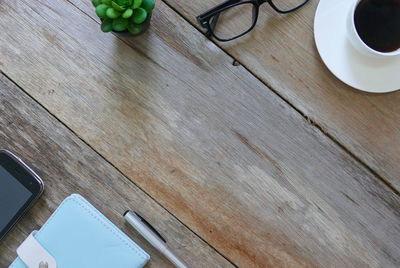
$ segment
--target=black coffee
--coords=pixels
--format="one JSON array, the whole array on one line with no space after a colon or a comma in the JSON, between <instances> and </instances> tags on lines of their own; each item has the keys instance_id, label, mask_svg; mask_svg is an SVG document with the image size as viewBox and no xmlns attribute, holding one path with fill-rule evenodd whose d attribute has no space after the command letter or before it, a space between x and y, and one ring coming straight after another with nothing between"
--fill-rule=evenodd
<instances>
[{"instance_id":1,"label":"black coffee","mask_svg":"<svg viewBox=\"0 0 400 268\"><path fill-rule=\"evenodd\" d=\"M384 52L391 52L400 48L400 0L362 0L356 8L354 18L355 26L358 33L362 40L371 48L377 51Z\"/></svg>"}]
</instances>

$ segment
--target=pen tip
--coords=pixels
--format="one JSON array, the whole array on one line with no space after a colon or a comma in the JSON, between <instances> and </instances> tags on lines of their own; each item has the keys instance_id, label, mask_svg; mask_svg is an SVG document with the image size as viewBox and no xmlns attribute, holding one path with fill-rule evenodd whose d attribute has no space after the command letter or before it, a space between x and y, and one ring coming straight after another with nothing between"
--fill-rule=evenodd
<instances>
[{"instance_id":1,"label":"pen tip","mask_svg":"<svg viewBox=\"0 0 400 268\"><path fill-rule=\"evenodd\" d=\"M124 212L123 216L126 216L127 212L128 214L130 210L128 210Z\"/></svg>"}]
</instances>

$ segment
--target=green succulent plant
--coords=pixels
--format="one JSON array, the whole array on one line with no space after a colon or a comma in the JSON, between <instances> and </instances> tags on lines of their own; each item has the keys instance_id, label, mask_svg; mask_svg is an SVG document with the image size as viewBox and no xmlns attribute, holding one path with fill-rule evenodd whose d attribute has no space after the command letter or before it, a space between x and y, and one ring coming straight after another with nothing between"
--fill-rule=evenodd
<instances>
[{"instance_id":1,"label":"green succulent plant","mask_svg":"<svg viewBox=\"0 0 400 268\"><path fill-rule=\"evenodd\" d=\"M91 0L95 8L97 16L102 20L101 28L103 32L117 31L119 32L128 30L131 33L135 35L141 33L143 24L153 9L155 5L155 0Z\"/></svg>"}]
</instances>

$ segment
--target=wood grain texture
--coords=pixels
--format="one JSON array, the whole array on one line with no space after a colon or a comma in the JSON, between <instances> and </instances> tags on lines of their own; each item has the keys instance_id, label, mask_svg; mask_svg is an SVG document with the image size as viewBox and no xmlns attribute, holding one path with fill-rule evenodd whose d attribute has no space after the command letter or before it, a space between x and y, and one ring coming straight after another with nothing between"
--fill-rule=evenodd
<instances>
[{"instance_id":1,"label":"wood grain texture","mask_svg":"<svg viewBox=\"0 0 400 268\"><path fill-rule=\"evenodd\" d=\"M73 193L80 193L86 198L151 255L151 260L146 267L174 267L156 251L148 245L146 241L136 234L130 226L123 220L122 213L128 208L137 210L160 230L172 247L193 267L234 267L230 263L200 239L125 177L80 140L71 132L0 73L0 148L8 148L24 159L43 179L45 183L45 193L15 228L5 238L0 244L0 267L7 267L16 255L16 248L30 232L40 227L57 207L64 198Z\"/></svg>"},{"instance_id":2,"label":"wood grain texture","mask_svg":"<svg viewBox=\"0 0 400 268\"><path fill-rule=\"evenodd\" d=\"M114 165L192 229L240 267L314 266L331 267L395 267L400 265L400 232L399 197L377 179L243 68L232 66L232 59L161 2L154 13L151 30L139 38L120 38L113 35L100 33L89 2L73 1L75 5L92 16L88 17L69 3L60 0L20 1L2 0L0 11L0 65L3 71Z\"/></svg>"},{"instance_id":3,"label":"wood grain texture","mask_svg":"<svg viewBox=\"0 0 400 268\"><path fill-rule=\"evenodd\" d=\"M315 46L313 31L313 23L315 11L319 1L310 1L307 5L294 13L287 15L281 15L277 13L267 4L261 6L258 22L254 30L249 34L233 42L218 44L226 51L245 66L265 83L270 86L305 115L312 123L317 125L326 133L330 135L381 176L400 192L400 91L386 94L374 94L358 91L344 84L331 74L321 60ZM192 23L198 27L195 17L207 10L223 0L213 0L197 1L194 5L191 1L181 0L164 0Z\"/></svg>"}]
</instances>

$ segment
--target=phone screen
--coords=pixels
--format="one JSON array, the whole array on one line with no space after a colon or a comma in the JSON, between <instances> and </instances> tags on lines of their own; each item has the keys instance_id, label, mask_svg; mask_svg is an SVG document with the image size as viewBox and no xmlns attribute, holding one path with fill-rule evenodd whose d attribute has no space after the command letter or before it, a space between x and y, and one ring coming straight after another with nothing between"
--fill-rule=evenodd
<instances>
[{"instance_id":1,"label":"phone screen","mask_svg":"<svg viewBox=\"0 0 400 268\"><path fill-rule=\"evenodd\" d=\"M0 166L0 230L4 229L12 220L28 201L32 197L33 193L7 171L4 167Z\"/></svg>"},{"instance_id":2,"label":"phone screen","mask_svg":"<svg viewBox=\"0 0 400 268\"><path fill-rule=\"evenodd\" d=\"M4 236L27 210L40 195L43 190L43 182L24 162L10 152L5 150L0 150L0 241Z\"/></svg>"}]
</instances>

